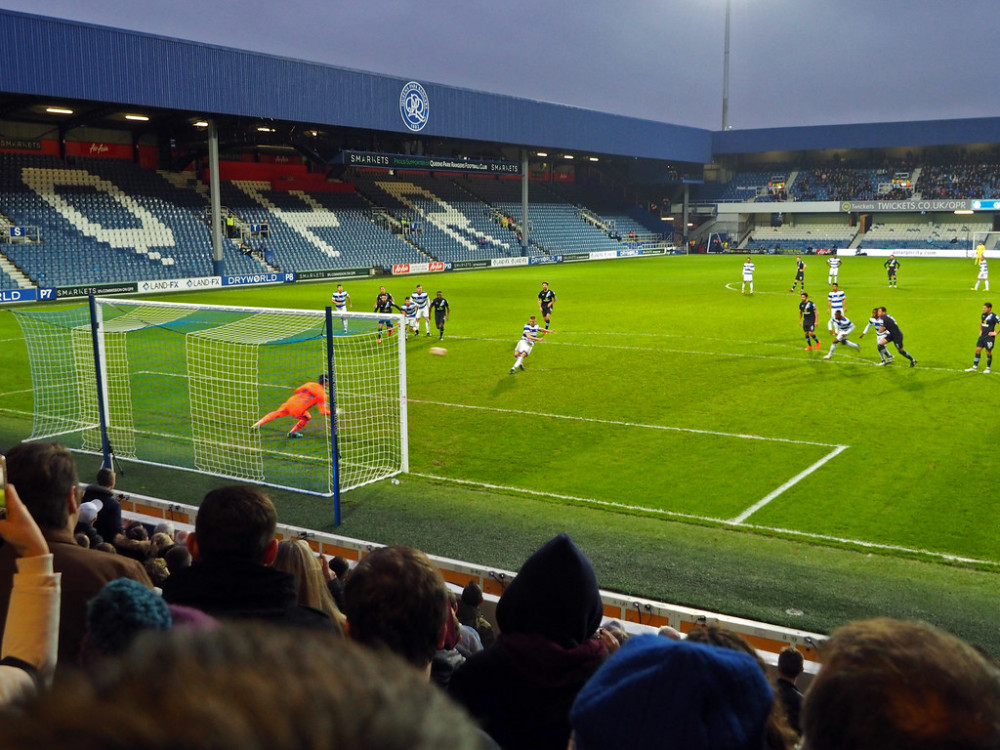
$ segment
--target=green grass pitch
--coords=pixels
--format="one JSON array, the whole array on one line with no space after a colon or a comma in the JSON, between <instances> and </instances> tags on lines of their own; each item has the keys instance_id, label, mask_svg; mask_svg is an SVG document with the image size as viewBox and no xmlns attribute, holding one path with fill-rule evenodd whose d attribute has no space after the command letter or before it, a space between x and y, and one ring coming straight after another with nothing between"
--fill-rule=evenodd
<instances>
[{"instance_id":1,"label":"green grass pitch","mask_svg":"<svg viewBox=\"0 0 1000 750\"><path fill-rule=\"evenodd\" d=\"M428 356L437 334L408 343L410 474L400 487L381 485L346 494L341 533L377 541L418 544L431 552L513 569L545 535L566 528L587 541L606 587L819 630L847 617L884 612L935 619L962 633L941 611L958 608L954 619L988 623L986 590L995 592L1000 561L996 518L1000 507L992 482L1000 374L964 373L971 364L982 306L992 293L970 291L977 269L971 260L902 259L898 289L888 288L881 258L846 257L839 274L848 313L861 333L874 305L885 305L900 324L917 367L897 355L893 364L878 368L874 333L862 339L860 354L842 347L826 362L826 267L823 257L807 257L806 289L818 304L822 351L804 352L792 257L756 257L755 295L739 294L743 256L682 256L344 282L357 310L368 310L381 283L400 300L420 281L432 293L441 288L453 308L443 344L448 356ZM8 443L27 436L32 400L19 329L9 312L0 312L0 364L5 370L0 435ZM167 296L167 301L324 308L336 281ZM550 334L527 359L525 371L509 375L522 324L537 311L536 296L544 279L558 295ZM329 529L327 501L277 494L283 521ZM815 593L814 617L790 622L783 609L812 578L841 581L845 589ZM181 501L197 503L202 482L177 474ZM678 572L669 551L686 550L699 574ZM677 585L658 580L658 572L670 568Z\"/></svg>"}]
</instances>

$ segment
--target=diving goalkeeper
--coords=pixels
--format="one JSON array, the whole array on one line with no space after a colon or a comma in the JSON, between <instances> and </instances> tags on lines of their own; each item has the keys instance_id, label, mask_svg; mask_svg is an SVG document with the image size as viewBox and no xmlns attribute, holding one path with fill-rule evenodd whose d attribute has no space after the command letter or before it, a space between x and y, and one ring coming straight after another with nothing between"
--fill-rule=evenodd
<instances>
[{"instance_id":1,"label":"diving goalkeeper","mask_svg":"<svg viewBox=\"0 0 1000 750\"><path fill-rule=\"evenodd\" d=\"M309 410L316 405L322 415L329 415L329 410L325 388L327 376L323 374L318 377L317 382L306 382L296 389L292 397L285 401L278 409L267 414L253 425L251 429L257 429L263 425L277 418L288 416L296 417L298 421L287 434L287 438L303 438L301 431L309 422L312 418Z\"/></svg>"}]
</instances>

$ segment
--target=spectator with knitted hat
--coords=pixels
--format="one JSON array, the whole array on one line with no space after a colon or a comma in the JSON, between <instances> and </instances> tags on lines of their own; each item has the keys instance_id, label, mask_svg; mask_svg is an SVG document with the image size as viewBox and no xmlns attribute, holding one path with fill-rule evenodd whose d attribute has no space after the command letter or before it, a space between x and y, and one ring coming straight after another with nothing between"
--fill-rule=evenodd
<instances>
[{"instance_id":1,"label":"spectator with knitted hat","mask_svg":"<svg viewBox=\"0 0 1000 750\"><path fill-rule=\"evenodd\" d=\"M773 700L773 693L756 661L749 655L723 648L651 635L631 637L590 679L577 696L570 715L574 750L624 750L639 746L696 750L762 750L767 721Z\"/></svg>"},{"instance_id":2,"label":"spectator with knitted hat","mask_svg":"<svg viewBox=\"0 0 1000 750\"><path fill-rule=\"evenodd\" d=\"M603 606L594 570L589 560L567 535L560 534L531 555L500 598L496 611L500 634L493 646L471 656L452 676L448 693L467 709L504 750L565 750L570 735L569 710L578 692L603 661L607 652L603 642L594 637L602 618Z\"/></svg>"}]
</instances>

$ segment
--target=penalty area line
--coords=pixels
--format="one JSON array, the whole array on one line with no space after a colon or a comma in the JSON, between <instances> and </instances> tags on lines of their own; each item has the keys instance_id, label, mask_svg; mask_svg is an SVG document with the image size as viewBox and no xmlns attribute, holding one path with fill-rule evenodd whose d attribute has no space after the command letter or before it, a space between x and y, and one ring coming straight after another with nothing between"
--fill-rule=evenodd
<instances>
[{"instance_id":1,"label":"penalty area line","mask_svg":"<svg viewBox=\"0 0 1000 750\"><path fill-rule=\"evenodd\" d=\"M854 546L862 549L901 553L920 557L957 563L1000 567L1000 562L890 544L880 543L755 524L735 524L724 519L614 502L522 488L461 479L417 472L409 472L409 476L440 482L532 496L568 500L587 505L645 512L671 518L714 523L740 530L749 530L773 533L805 540Z\"/></svg>"},{"instance_id":2,"label":"penalty area line","mask_svg":"<svg viewBox=\"0 0 1000 750\"><path fill-rule=\"evenodd\" d=\"M740 525L748 518L759 510L763 508L786 491L816 471L850 446L844 445L837 445L835 449L807 468L787 481L760 500L752 505L737 516L726 522L733 525Z\"/></svg>"},{"instance_id":3,"label":"penalty area line","mask_svg":"<svg viewBox=\"0 0 1000 750\"><path fill-rule=\"evenodd\" d=\"M755 440L803 445L812 445L829 448L848 447L834 444L784 438L690 428L630 422L552 413L537 412L525 410L452 403L410 398L408 402L430 405L537 417L541 417L598 424L688 433L749 440Z\"/></svg>"}]
</instances>

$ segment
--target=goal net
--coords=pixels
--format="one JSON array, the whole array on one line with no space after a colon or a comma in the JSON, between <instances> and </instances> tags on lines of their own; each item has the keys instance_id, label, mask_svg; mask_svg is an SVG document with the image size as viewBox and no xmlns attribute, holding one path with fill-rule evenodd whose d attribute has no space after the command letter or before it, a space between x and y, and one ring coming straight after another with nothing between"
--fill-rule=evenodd
<instances>
[{"instance_id":1,"label":"goal net","mask_svg":"<svg viewBox=\"0 0 1000 750\"><path fill-rule=\"evenodd\" d=\"M379 328L379 319L390 321L402 333L400 316L217 306L96 298L91 305L63 311L16 311L27 344L35 396L33 440L59 437L71 447L137 461L322 495L332 495L407 471L405 352L402 336ZM308 383L324 384L329 404L302 409L309 396L297 391Z\"/></svg>"}]
</instances>

